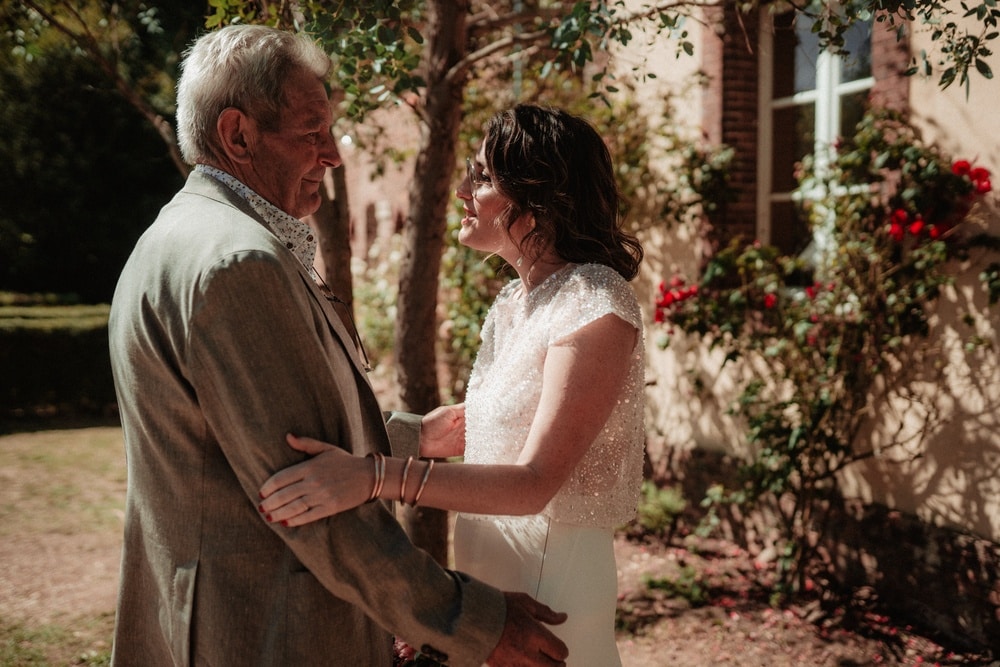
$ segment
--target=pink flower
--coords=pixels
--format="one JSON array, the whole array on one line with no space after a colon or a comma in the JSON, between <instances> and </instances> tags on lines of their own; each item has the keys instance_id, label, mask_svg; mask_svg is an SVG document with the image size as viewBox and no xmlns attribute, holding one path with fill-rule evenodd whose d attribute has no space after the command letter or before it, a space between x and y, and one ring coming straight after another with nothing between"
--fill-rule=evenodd
<instances>
[{"instance_id":1,"label":"pink flower","mask_svg":"<svg viewBox=\"0 0 1000 667\"><path fill-rule=\"evenodd\" d=\"M777 303L777 296L773 293L769 293L764 296L764 306L766 309L770 309L774 308Z\"/></svg>"}]
</instances>

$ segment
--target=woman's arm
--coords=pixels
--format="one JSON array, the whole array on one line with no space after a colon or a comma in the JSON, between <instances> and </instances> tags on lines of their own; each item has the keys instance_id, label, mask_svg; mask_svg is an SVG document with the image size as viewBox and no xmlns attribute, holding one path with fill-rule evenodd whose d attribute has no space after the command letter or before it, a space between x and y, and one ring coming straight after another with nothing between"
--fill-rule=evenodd
<instances>
[{"instance_id":1,"label":"woman's arm","mask_svg":"<svg viewBox=\"0 0 1000 667\"><path fill-rule=\"evenodd\" d=\"M423 487L418 503L424 506L470 513L521 515L536 513L543 509L572 472L603 427L619 399L627 378L638 333L634 327L615 315L606 315L548 348L544 367L541 399L526 442L516 465L436 464ZM278 473L261 488L261 510L273 521L284 521L296 526L358 505L369 499L377 474L374 460L352 456L331 446L309 438L289 438L289 444L316 457ZM428 470L429 462L386 459L381 498L412 503Z\"/></svg>"}]
</instances>

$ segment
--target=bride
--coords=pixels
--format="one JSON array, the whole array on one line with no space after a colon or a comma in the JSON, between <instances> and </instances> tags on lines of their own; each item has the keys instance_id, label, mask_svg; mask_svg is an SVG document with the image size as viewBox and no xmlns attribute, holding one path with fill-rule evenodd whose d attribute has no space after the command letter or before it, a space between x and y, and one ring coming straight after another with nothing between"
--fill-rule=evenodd
<instances>
[{"instance_id":1,"label":"bride","mask_svg":"<svg viewBox=\"0 0 1000 667\"><path fill-rule=\"evenodd\" d=\"M469 380L465 404L439 407L421 419L420 459L354 457L327 443L289 435L289 445L315 457L276 474L261 488L261 510L268 520L295 527L378 498L458 511L454 545L455 567L501 589L525 592L570 617L552 630L570 647L569 666L620 666L614 635L617 578L613 549L614 528L633 518L641 482L643 451L643 349L641 312L628 281L635 277L643 253L638 241L621 229L620 202L609 152L595 129L586 121L560 110L522 104L496 115L486 124L484 140L456 193L466 211L458 241L469 247L503 257L519 275L500 291L484 322L481 345ZM464 456L464 463L436 463L430 459Z\"/></svg>"}]
</instances>

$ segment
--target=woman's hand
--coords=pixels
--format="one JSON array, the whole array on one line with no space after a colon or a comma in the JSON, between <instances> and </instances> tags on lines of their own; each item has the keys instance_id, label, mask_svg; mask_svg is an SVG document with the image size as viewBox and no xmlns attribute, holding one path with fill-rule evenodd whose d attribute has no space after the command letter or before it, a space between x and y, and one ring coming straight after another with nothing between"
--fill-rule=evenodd
<instances>
[{"instance_id":1,"label":"woman's hand","mask_svg":"<svg viewBox=\"0 0 1000 667\"><path fill-rule=\"evenodd\" d=\"M420 440L419 448L420 456L428 458L446 458L464 455L465 443L465 409L464 404L441 406L424 415L421 421Z\"/></svg>"},{"instance_id":2,"label":"woman's hand","mask_svg":"<svg viewBox=\"0 0 1000 667\"><path fill-rule=\"evenodd\" d=\"M279 522L287 526L298 526L351 509L366 502L369 498L374 480L373 463L369 458L354 456L343 450L328 443L305 437L300 438L290 434L285 439L291 447L313 457L278 472L268 479L260 489L261 504L257 507L269 522Z\"/></svg>"}]
</instances>

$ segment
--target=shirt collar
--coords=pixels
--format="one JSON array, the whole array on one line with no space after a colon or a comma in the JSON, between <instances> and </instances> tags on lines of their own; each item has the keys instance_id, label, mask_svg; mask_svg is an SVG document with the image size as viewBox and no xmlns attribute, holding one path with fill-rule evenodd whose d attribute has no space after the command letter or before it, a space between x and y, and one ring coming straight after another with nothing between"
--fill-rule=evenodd
<instances>
[{"instance_id":1,"label":"shirt collar","mask_svg":"<svg viewBox=\"0 0 1000 667\"><path fill-rule=\"evenodd\" d=\"M276 236L299 260L308 271L315 281L319 278L313 266L317 245L315 235L309 225L283 211L275 206L229 173L205 164L197 164L194 170L212 177L229 187L249 204L254 211L261 217Z\"/></svg>"}]
</instances>

